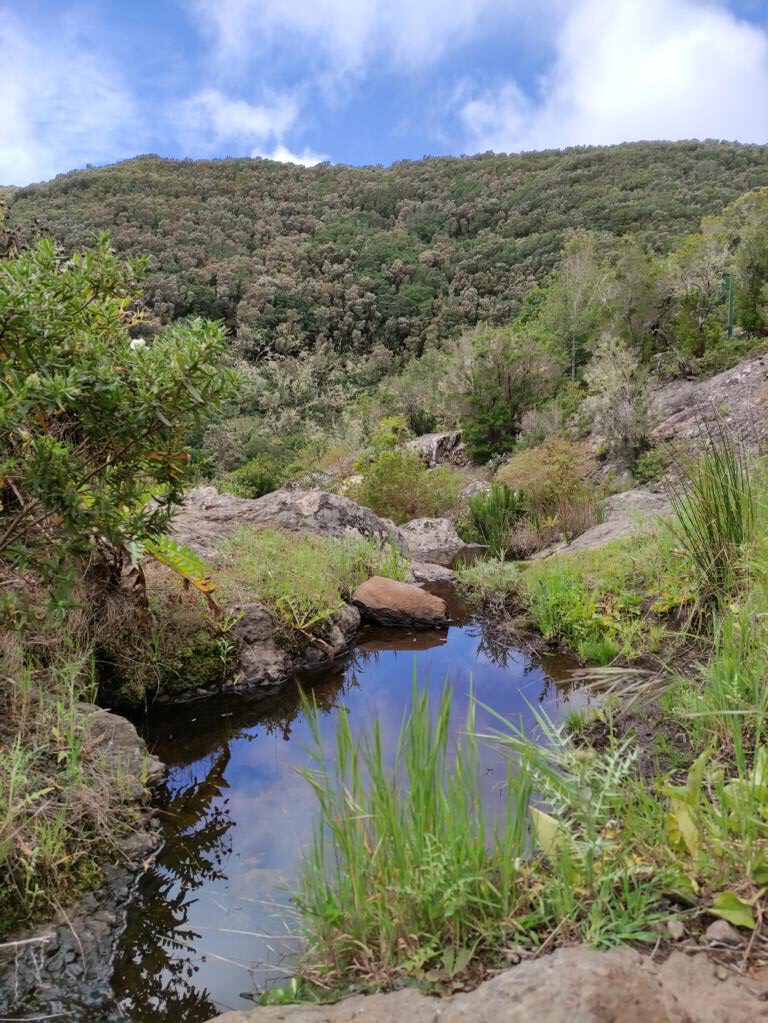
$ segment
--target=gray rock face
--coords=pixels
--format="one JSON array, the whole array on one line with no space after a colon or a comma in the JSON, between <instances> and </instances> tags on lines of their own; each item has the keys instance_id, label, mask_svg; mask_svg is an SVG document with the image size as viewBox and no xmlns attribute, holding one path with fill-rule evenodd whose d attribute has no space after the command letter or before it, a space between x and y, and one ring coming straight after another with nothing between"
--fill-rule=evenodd
<instances>
[{"instance_id":1,"label":"gray rock face","mask_svg":"<svg viewBox=\"0 0 768 1023\"><path fill-rule=\"evenodd\" d=\"M409 571L409 577L408 581L419 584L438 583L449 583L454 581L455 575L451 569L437 564L426 562L412 562Z\"/></svg>"},{"instance_id":2,"label":"gray rock face","mask_svg":"<svg viewBox=\"0 0 768 1023\"><path fill-rule=\"evenodd\" d=\"M475 480L467 484L462 490L460 495L464 498L469 499L481 493L486 494L491 492L492 487L490 482L479 480Z\"/></svg>"},{"instance_id":3,"label":"gray rock face","mask_svg":"<svg viewBox=\"0 0 768 1023\"><path fill-rule=\"evenodd\" d=\"M429 468L447 464L458 466L464 466L467 460L465 450L461 438L461 431L447 431L422 435L407 442L406 447L416 451L422 458Z\"/></svg>"},{"instance_id":4,"label":"gray rock face","mask_svg":"<svg viewBox=\"0 0 768 1023\"><path fill-rule=\"evenodd\" d=\"M447 565L467 546L459 536L452 522L445 518L418 518L410 521L400 526L399 532L413 558L419 561Z\"/></svg>"},{"instance_id":5,"label":"gray rock face","mask_svg":"<svg viewBox=\"0 0 768 1023\"><path fill-rule=\"evenodd\" d=\"M604 521L588 530L567 544L559 544L536 553L530 560L538 560L554 555L598 548L616 539L642 532L649 524L670 513L669 501L664 494L640 489L635 489L607 498L603 505Z\"/></svg>"},{"instance_id":6,"label":"gray rock face","mask_svg":"<svg viewBox=\"0 0 768 1023\"><path fill-rule=\"evenodd\" d=\"M697 381L681 380L673 381L656 390L652 398L651 413L655 425L651 437L653 443L682 442L694 450L700 447L702 440L700 426L701 420L710 421L718 418L750 447L756 450L765 446L768 436L768 355L747 360L707 380Z\"/></svg>"},{"instance_id":7,"label":"gray rock face","mask_svg":"<svg viewBox=\"0 0 768 1023\"><path fill-rule=\"evenodd\" d=\"M413 585L378 576L374 576L356 589L351 597L364 618L386 626L403 626L417 628L445 628L449 623L445 601Z\"/></svg>"},{"instance_id":8,"label":"gray rock face","mask_svg":"<svg viewBox=\"0 0 768 1023\"><path fill-rule=\"evenodd\" d=\"M208 557L217 543L231 535L240 526L246 525L308 531L316 534L339 537L350 534L374 539L382 543L392 540L406 553L398 532L393 525L347 498L321 490L306 491L282 489L255 500L240 498L227 494L221 494L213 487L199 487L190 491L173 521L173 532L176 539Z\"/></svg>"},{"instance_id":9,"label":"gray rock face","mask_svg":"<svg viewBox=\"0 0 768 1023\"><path fill-rule=\"evenodd\" d=\"M571 947L533 961L527 961L482 984L477 990L441 999L425 997L412 988L373 996L356 996L331 1006L306 1005L265 1007L226 1013L210 1023L377 1023L535 1023L747 1023L768 1019L768 1005L759 998L759 985L730 975L720 981L711 962L702 956L690 957L675 951L664 964L658 964L630 949L603 952Z\"/></svg>"}]
</instances>

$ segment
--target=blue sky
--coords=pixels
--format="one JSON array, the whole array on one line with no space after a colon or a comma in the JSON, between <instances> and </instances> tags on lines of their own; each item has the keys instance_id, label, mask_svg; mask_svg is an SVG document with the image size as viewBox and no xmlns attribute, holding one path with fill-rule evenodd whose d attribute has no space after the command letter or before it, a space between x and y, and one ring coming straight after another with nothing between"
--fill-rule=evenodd
<instances>
[{"instance_id":1,"label":"blue sky","mask_svg":"<svg viewBox=\"0 0 768 1023\"><path fill-rule=\"evenodd\" d=\"M308 164L324 159L351 164L384 163L427 155L500 152L655 138L717 138L768 142L768 0L509 0L0 0L0 184L26 184L90 163L104 163L142 153L198 157L258 155Z\"/></svg>"}]
</instances>

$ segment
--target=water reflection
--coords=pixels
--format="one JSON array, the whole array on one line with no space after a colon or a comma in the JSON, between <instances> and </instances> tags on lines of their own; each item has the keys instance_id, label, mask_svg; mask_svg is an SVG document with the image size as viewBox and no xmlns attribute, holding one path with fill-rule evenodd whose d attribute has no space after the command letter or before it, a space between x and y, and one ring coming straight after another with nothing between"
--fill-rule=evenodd
<instances>
[{"instance_id":1,"label":"water reflection","mask_svg":"<svg viewBox=\"0 0 768 1023\"><path fill-rule=\"evenodd\" d=\"M124 1019L139 1023L201 1023L224 1009L249 1007L256 991L291 972L291 952L296 946L298 925L286 894L312 830L315 797L294 769L305 764L309 737L301 706L298 679L278 698L230 697L156 715L145 727L149 743L170 769L160 801L166 845L140 881L112 984ZM480 701L506 717L531 724L533 704L544 705L554 716L577 697L552 679L563 673L555 662L550 669L476 622L460 606L451 608L455 626L437 633L416 633L406 630L364 631L353 654L345 662L299 680L311 688L321 713L321 734L331 745L338 711L344 708L357 735L367 729L374 716L380 719L385 749L392 755L401 722L409 706L414 674L436 699L447 678L454 687L454 728L461 729L469 706L470 687ZM482 748L483 791L490 808L504 805L497 781L504 773L497 750Z\"/></svg>"}]
</instances>

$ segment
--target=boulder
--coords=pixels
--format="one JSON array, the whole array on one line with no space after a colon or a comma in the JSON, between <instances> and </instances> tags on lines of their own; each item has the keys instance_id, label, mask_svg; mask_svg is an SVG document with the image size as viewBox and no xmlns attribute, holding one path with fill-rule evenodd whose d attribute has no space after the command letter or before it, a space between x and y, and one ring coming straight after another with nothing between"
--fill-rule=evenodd
<instances>
[{"instance_id":1,"label":"boulder","mask_svg":"<svg viewBox=\"0 0 768 1023\"><path fill-rule=\"evenodd\" d=\"M210 1023L353 1023L361 1019L369 1023L532 1023L703 1023L745 1023L768 1019L768 1009L759 982L727 974L719 980L715 965L703 956L690 957L675 951L663 965L628 948L600 951L578 947L562 949L538 959L525 961L480 985L476 990L439 999L424 996L411 987L385 994L357 995L333 1005L302 1005L262 1007L224 1013Z\"/></svg>"},{"instance_id":2,"label":"boulder","mask_svg":"<svg viewBox=\"0 0 768 1023\"><path fill-rule=\"evenodd\" d=\"M280 644L276 638L272 618L261 604L253 603L233 608L234 613L240 613L241 617L234 627L233 633L240 647L237 679L233 684L239 688L264 686L270 687L283 681L296 671L336 658L345 652L360 624L360 612L354 607L345 605L330 619L322 633L321 643L310 643L297 652Z\"/></svg>"},{"instance_id":3,"label":"boulder","mask_svg":"<svg viewBox=\"0 0 768 1023\"><path fill-rule=\"evenodd\" d=\"M317 489L308 491L281 489L258 499L246 499L220 493L211 486L191 489L173 521L173 536L205 557L210 556L217 544L243 525L278 528L297 531L304 530L320 535L331 536L357 535L385 543L392 540L403 552L407 553L398 531L391 522L380 518L370 509L359 506L348 498Z\"/></svg>"},{"instance_id":4,"label":"boulder","mask_svg":"<svg viewBox=\"0 0 768 1023\"><path fill-rule=\"evenodd\" d=\"M409 626L415 628L445 628L449 623L445 601L413 585L378 576L374 576L357 588L351 597L364 618L382 625L391 626Z\"/></svg>"},{"instance_id":5,"label":"boulder","mask_svg":"<svg viewBox=\"0 0 768 1023\"><path fill-rule=\"evenodd\" d=\"M466 454L461 438L461 431L449 431L422 435L407 442L406 447L417 452L429 468L448 464L456 466L462 466L466 464Z\"/></svg>"},{"instance_id":6,"label":"boulder","mask_svg":"<svg viewBox=\"0 0 768 1023\"><path fill-rule=\"evenodd\" d=\"M411 562L408 581L419 584L442 583L450 583L454 581L455 575L452 570L442 565L426 562Z\"/></svg>"},{"instance_id":7,"label":"boulder","mask_svg":"<svg viewBox=\"0 0 768 1023\"><path fill-rule=\"evenodd\" d=\"M474 480L466 485L460 492L460 496L468 500L480 494L487 494L491 492L492 486L490 482L482 480Z\"/></svg>"},{"instance_id":8,"label":"boulder","mask_svg":"<svg viewBox=\"0 0 768 1023\"><path fill-rule=\"evenodd\" d=\"M446 518L418 518L401 525L398 532L414 559L419 561L447 565L467 546L459 536L452 522Z\"/></svg>"}]
</instances>

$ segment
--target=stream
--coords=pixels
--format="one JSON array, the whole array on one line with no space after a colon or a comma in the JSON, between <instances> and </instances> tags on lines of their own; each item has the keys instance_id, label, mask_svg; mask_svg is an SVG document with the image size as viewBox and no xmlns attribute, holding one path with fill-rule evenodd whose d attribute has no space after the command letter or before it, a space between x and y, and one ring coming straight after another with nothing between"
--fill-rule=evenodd
<instances>
[{"instance_id":1,"label":"stream","mask_svg":"<svg viewBox=\"0 0 768 1023\"><path fill-rule=\"evenodd\" d=\"M298 685L311 686L320 711L320 728L327 749L332 750L338 712L348 711L355 734L364 733L376 716L381 722L385 748L392 756L403 716L409 708L414 680L427 687L436 704L446 680L454 687L452 726L458 734L466 721L471 688L478 700L509 719L531 725L533 704L558 719L585 700L568 686L570 664L554 656L534 658L503 641L472 614L451 589L429 588L448 598L453 625L446 631L424 632L364 627L346 660L295 679L276 697L228 696L153 714L141 727L150 749L166 763L169 774L156 795L165 843L136 886L112 976L113 1002L99 1009L98 1020L124 1020L136 1023L203 1023L224 1010L252 1007L261 989L290 979L298 925L287 891L312 832L316 804L309 786L294 770L308 763L309 730L301 708ZM506 772L499 752L481 743L483 790L490 811L503 804L500 786ZM478 726L494 723L478 712Z\"/></svg>"}]
</instances>

